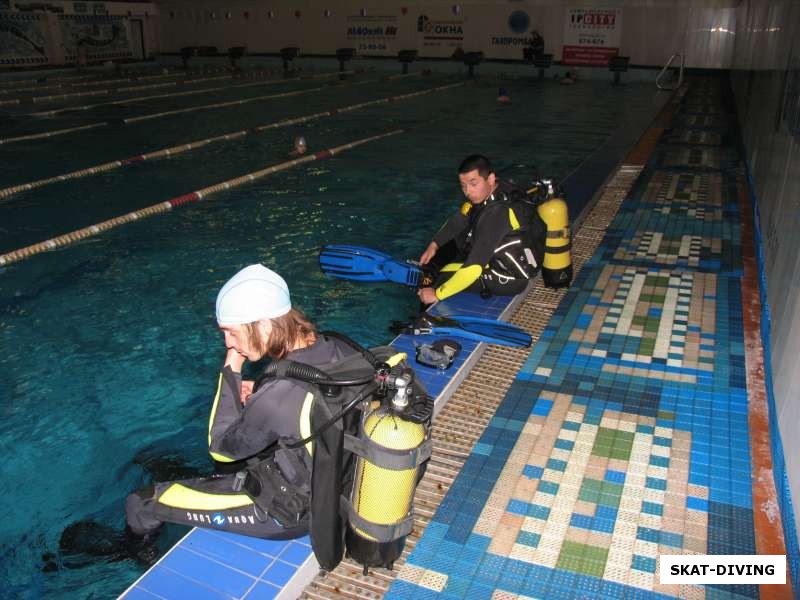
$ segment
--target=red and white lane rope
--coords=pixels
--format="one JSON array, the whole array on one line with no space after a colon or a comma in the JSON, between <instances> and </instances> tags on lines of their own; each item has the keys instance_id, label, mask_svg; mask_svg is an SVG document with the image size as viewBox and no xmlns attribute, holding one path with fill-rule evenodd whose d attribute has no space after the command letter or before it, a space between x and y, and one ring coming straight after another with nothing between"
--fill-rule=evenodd
<instances>
[{"instance_id":1,"label":"red and white lane rope","mask_svg":"<svg viewBox=\"0 0 800 600\"><path fill-rule=\"evenodd\" d=\"M101 122L82 126L44 132L35 134L31 134L10 138L0 139L0 145L19 142L29 140L33 140L53 137L86 130L93 129L109 125L111 123L105 122Z\"/></svg>"},{"instance_id":2,"label":"red and white lane rope","mask_svg":"<svg viewBox=\"0 0 800 600\"><path fill-rule=\"evenodd\" d=\"M326 88L320 87L279 94L267 95L235 102L201 106L141 116L115 122L125 125L134 122L148 120L185 112L221 107L255 101L301 94L319 91ZM56 130L8 138L0 139L0 145L53 137L63 135L74 132L106 126L112 123L106 122L95 123L79 127ZM338 72L330 74L322 74L284 80L282 81L298 81L337 76L342 74ZM376 81L374 79L350 84L357 85Z\"/></svg>"},{"instance_id":3,"label":"red and white lane rope","mask_svg":"<svg viewBox=\"0 0 800 600\"><path fill-rule=\"evenodd\" d=\"M50 184L89 176L114 170L135 163L172 156L201 148L217 142L230 141L255 133L277 128L300 124L320 118L336 116L337 114L349 112L377 105L400 101L462 86L466 82L457 82L399 95L387 97L346 106L257 126L251 129L241 130L158 150L73 171L68 173L0 189L0 199L9 197L17 193L43 187Z\"/></svg>"},{"instance_id":4,"label":"red and white lane rope","mask_svg":"<svg viewBox=\"0 0 800 600\"><path fill-rule=\"evenodd\" d=\"M180 97L249 87L272 85L286 82L286 79L268 79L248 83L219 86L194 90L149 95L78 106L72 106L45 111L30 113L24 116L37 117L53 116L65 112L90 110L97 107L141 102L155 99ZM166 84L157 84L150 86L144 86L139 89L146 89L151 87L174 86L178 84L171 82ZM224 78L206 78L198 80L192 80L192 83L210 80ZM130 91L134 88L120 88L116 91ZM260 74L268 72L257 72Z\"/></svg>"},{"instance_id":5,"label":"red and white lane rope","mask_svg":"<svg viewBox=\"0 0 800 600\"><path fill-rule=\"evenodd\" d=\"M189 85L210 81L230 79L235 79L236 77L232 75L225 76L205 77L172 82L155 83L106 89L36 97L32 98L32 102L36 103L67 99L86 96L109 95L124 92ZM55 114L61 112L83 108L85 107L66 107L59 110L48 111L40 113L34 113L30 116L38 116ZM258 76L268 73L265 71L255 71L252 76ZM226 89L224 88L210 88L213 89ZM135 101L135 99L130 99L127 101ZM92 106L99 106L103 104L97 104ZM246 77L250 77L249 73Z\"/></svg>"},{"instance_id":6,"label":"red and white lane rope","mask_svg":"<svg viewBox=\"0 0 800 600\"><path fill-rule=\"evenodd\" d=\"M404 133L407 129L396 129L338 146L303 157L281 163L253 172L153 205L35 244L0 255L0 266L8 265L45 251L68 245L124 224L157 214L163 213L182 205L198 201L219 192L229 190L296 166L329 157L371 142Z\"/></svg>"},{"instance_id":7,"label":"red and white lane rope","mask_svg":"<svg viewBox=\"0 0 800 600\"><path fill-rule=\"evenodd\" d=\"M327 87L317 87L274 94L264 95L232 101L221 102L166 111L122 119L122 123L127 124L166 117L179 114L185 114L191 112L221 108L246 104L270 99L295 96L316 92L328 89ZM361 85L377 81L375 79L349 83L350 86ZM324 74L324 78L335 76L331 74ZM321 76L311 78L323 78Z\"/></svg>"}]
</instances>

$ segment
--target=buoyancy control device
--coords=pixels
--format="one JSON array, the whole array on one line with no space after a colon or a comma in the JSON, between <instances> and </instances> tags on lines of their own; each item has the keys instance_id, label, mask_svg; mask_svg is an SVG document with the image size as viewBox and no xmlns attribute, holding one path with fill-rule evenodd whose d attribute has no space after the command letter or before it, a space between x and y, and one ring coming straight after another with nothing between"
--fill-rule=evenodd
<instances>
[{"instance_id":1,"label":"buoyancy control device","mask_svg":"<svg viewBox=\"0 0 800 600\"><path fill-rule=\"evenodd\" d=\"M344 341L358 351L322 370L290 361L276 361L267 368L266 376L291 378L307 389L309 395L308 412L300 418L307 419L309 435L297 442L280 445L280 450L304 447L311 455L311 482L308 509L312 548L321 567L329 571L337 566L346 551L366 569L375 566L390 568L401 554L413 524L412 503L414 492L432 448L429 432L433 403L406 363L406 355L386 346L367 350L340 334L322 333Z\"/></svg>"}]
</instances>

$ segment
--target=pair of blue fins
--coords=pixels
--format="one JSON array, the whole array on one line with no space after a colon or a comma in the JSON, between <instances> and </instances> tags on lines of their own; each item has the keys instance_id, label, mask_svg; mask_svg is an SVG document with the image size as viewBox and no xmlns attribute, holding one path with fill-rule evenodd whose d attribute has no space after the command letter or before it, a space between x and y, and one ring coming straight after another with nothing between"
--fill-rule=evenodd
<instances>
[{"instance_id":1,"label":"pair of blue fins","mask_svg":"<svg viewBox=\"0 0 800 600\"><path fill-rule=\"evenodd\" d=\"M397 260L380 251L365 247L352 245L327 245L322 248L319 255L320 270L327 275L335 278L366 282L393 282L412 287L419 287L426 273L420 265L412 261ZM522 329L509 323L496 320L460 315L442 316L425 313L408 323L394 322L392 328L395 333L403 333L413 335L449 335L480 342L484 342L511 347L529 347L532 342L531 336Z\"/></svg>"}]
</instances>

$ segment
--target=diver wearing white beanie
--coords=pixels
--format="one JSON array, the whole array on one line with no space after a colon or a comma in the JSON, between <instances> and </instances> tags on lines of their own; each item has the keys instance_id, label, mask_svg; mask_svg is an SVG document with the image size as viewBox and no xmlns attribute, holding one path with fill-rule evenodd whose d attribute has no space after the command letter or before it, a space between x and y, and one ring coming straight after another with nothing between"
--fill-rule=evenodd
<instances>
[{"instance_id":1,"label":"diver wearing white beanie","mask_svg":"<svg viewBox=\"0 0 800 600\"><path fill-rule=\"evenodd\" d=\"M288 313L292 308L288 286L281 276L260 264L253 264L241 270L224 285L218 294L216 301L216 319L219 326L241 325L267 319L277 318Z\"/></svg>"}]
</instances>

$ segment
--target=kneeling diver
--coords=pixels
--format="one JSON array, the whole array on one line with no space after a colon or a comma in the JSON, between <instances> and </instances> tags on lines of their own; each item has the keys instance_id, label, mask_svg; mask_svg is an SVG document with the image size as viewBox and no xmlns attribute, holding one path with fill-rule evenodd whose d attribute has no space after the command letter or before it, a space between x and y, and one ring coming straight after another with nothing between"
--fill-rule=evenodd
<instances>
[{"instance_id":1,"label":"kneeling diver","mask_svg":"<svg viewBox=\"0 0 800 600\"><path fill-rule=\"evenodd\" d=\"M240 271L221 288L216 301L216 317L228 350L211 410L208 435L210 453L217 462L228 463L243 461L237 473L156 484L130 494L125 504L128 527L139 536L154 533L164 521L224 530L268 539L287 539L305 535L313 512L312 544L322 567L333 568L341 558L342 529L348 520L363 537L382 543L404 541L410 519L411 488L406 502L383 522L361 510L359 494L349 495L357 456L365 457L356 470L382 464L388 451L390 468L400 473L411 471L415 485L420 466L431 455L428 428L432 407L429 399L391 348L379 348L368 352L342 335L320 333L304 315L292 307L287 283L277 274L261 265L252 265ZM391 390L404 401L377 417L410 424L417 438L411 445L393 445L393 440L361 440L358 436L381 409L375 409L374 398ZM273 358L244 404L240 399L243 362ZM363 564L390 564L396 557L394 552L374 557L365 552ZM384 507L395 500L390 497L381 500Z\"/></svg>"}]
</instances>

